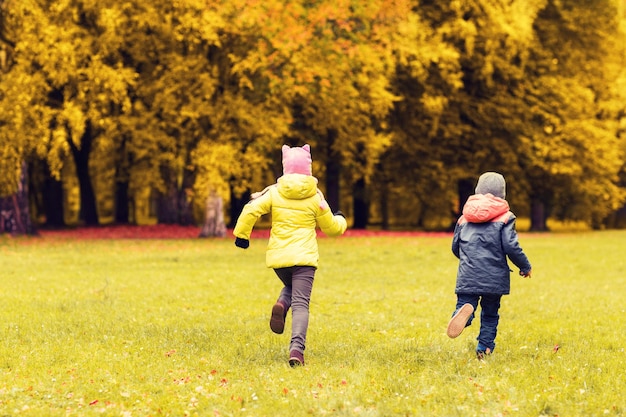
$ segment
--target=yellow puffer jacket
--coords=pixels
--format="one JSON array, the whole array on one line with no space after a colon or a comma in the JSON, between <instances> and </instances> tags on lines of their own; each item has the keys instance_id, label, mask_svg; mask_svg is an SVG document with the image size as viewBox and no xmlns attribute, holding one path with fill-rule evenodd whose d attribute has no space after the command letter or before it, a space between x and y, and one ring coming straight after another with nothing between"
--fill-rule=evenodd
<instances>
[{"instance_id":1,"label":"yellow puffer jacket","mask_svg":"<svg viewBox=\"0 0 626 417\"><path fill-rule=\"evenodd\" d=\"M271 268L278 268L294 266L318 266L319 255L316 234L317 226L328 236L335 236L343 234L348 226L343 216L333 214L317 188L318 180L312 176L297 174L287 174L279 178L276 184L266 188L260 195L245 205L233 232L236 237L249 240L252 229L260 216L271 213L272 225L266 256L266 265Z\"/></svg>"}]
</instances>

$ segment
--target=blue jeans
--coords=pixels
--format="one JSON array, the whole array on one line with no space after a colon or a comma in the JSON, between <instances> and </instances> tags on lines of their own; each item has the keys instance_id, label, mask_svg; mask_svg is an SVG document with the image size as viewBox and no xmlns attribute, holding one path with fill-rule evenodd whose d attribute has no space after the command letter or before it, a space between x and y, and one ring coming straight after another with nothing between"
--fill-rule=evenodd
<instances>
[{"instance_id":1,"label":"blue jeans","mask_svg":"<svg viewBox=\"0 0 626 417\"><path fill-rule=\"evenodd\" d=\"M485 351L488 347L492 352L495 348L495 340L497 332L497 328L499 321L499 316L498 312L500 307L501 294L473 294L459 293L457 296L457 302L455 312L463 305L469 303L474 307L474 312L476 312L479 302L481 307L480 324L480 331L477 338L478 342L476 350ZM473 313L465 326L469 326L474 318Z\"/></svg>"},{"instance_id":2,"label":"blue jeans","mask_svg":"<svg viewBox=\"0 0 626 417\"><path fill-rule=\"evenodd\" d=\"M311 266L292 266L294 267L276 268L275 272L284 285L279 296L278 300L285 308L285 312L292 308L292 332L289 351L296 350L304 354L309 318L309 305L316 268Z\"/></svg>"}]
</instances>

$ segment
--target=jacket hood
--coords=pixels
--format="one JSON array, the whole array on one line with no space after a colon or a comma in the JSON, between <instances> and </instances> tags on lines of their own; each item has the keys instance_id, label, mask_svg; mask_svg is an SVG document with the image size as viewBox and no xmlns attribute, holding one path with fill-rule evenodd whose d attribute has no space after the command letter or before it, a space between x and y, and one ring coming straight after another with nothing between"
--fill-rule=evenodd
<instances>
[{"instance_id":1,"label":"jacket hood","mask_svg":"<svg viewBox=\"0 0 626 417\"><path fill-rule=\"evenodd\" d=\"M468 222L475 223L482 223L490 221L508 212L509 210L509 205L507 201L488 193L486 194L476 194L469 197L463 208L463 215Z\"/></svg>"},{"instance_id":2,"label":"jacket hood","mask_svg":"<svg viewBox=\"0 0 626 417\"><path fill-rule=\"evenodd\" d=\"M317 178L309 175L297 174L288 174L278 178L277 184L278 192L286 198L290 199L299 200L309 198L317 194L317 186L318 182Z\"/></svg>"}]
</instances>

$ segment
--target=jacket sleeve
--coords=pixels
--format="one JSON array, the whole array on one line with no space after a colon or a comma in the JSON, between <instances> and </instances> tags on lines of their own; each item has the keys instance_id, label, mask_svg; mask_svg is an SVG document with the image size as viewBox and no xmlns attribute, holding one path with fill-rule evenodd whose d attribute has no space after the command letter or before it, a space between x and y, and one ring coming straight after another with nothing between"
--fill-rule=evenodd
<instances>
[{"instance_id":1,"label":"jacket sleeve","mask_svg":"<svg viewBox=\"0 0 626 417\"><path fill-rule=\"evenodd\" d=\"M271 202L271 192L264 192L263 194L247 203L244 207L238 219L232 234L236 237L249 240L253 228L257 220L263 215L268 214L271 210L272 205Z\"/></svg>"},{"instance_id":2,"label":"jacket sleeve","mask_svg":"<svg viewBox=\"0 0 626 417\"><path fill-rule=\"evenodd\" d=\"M329 236L337 236L341 235L346 231L347 227L347 223L345 218L341 215L333 215L329 207L324 208L321 213L316 219L318 225L323 232Z\"/></svg>"},{"instance_id":3,"label":"jacket sleeve","mask_svg":"<svg viewBox=\"0 0 626 417\"><path fill-rule=\"evenodd\" d=\"M515 224L515 217L511 216L510 220L505 224L502 230L502 242L504 251L511 261L523 272L527 272L531 270L531 264L519 244Z\"/></svg>"},{"instance_id":4,"label":"jacket sleeve","mask_svg":"<svg viewBox=\"0 0 626 417\"><path fill-rule=\"evenodd\" d=\"M460 238L459 240L460 232L460 227L461 227L457 221L455 227L452 242L452 246L451 248L454 255L458 258L460 257Z\"/></svg>"}]
</instances>

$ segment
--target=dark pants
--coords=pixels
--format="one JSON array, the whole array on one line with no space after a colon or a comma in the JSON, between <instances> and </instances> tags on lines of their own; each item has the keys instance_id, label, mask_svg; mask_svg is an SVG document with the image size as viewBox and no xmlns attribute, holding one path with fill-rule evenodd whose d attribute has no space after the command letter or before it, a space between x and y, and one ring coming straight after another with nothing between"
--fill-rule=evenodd
<instances>
[{"instance_id":1,"label":"dark pants","mask_svg":"<svg viewBox=\"0 0 626 417\"><path fill-rule=\"evenodd\" d=\"M477 350L483 351L489 348L492 352L495 348L495 340L497 332L497 328L499 321L499 316L498 312L500 307L501 294L469 294L459 293L457 296L456 312L462 305L469 303L474 307L474 311L476 312L479 302L481 307L480 324L480 331L477 338L478 342ZM465 326L469 326L474 318L473 313Z\"/></svg>"},{"instance_id":2,"label":"dark pants","mask_svg":"<svg viewBox=\"0 0 626 417\"><path fill-rule=\"evenodd\" d=\"M280 268L274 270L284 285L278 300L285 308L285 312L291 308L292 312L292 333L289 351L296 350L304 354L309 318L309 305L316 268L311 266L292 266L294 267Z\"/></svg>"}]
</instances>

